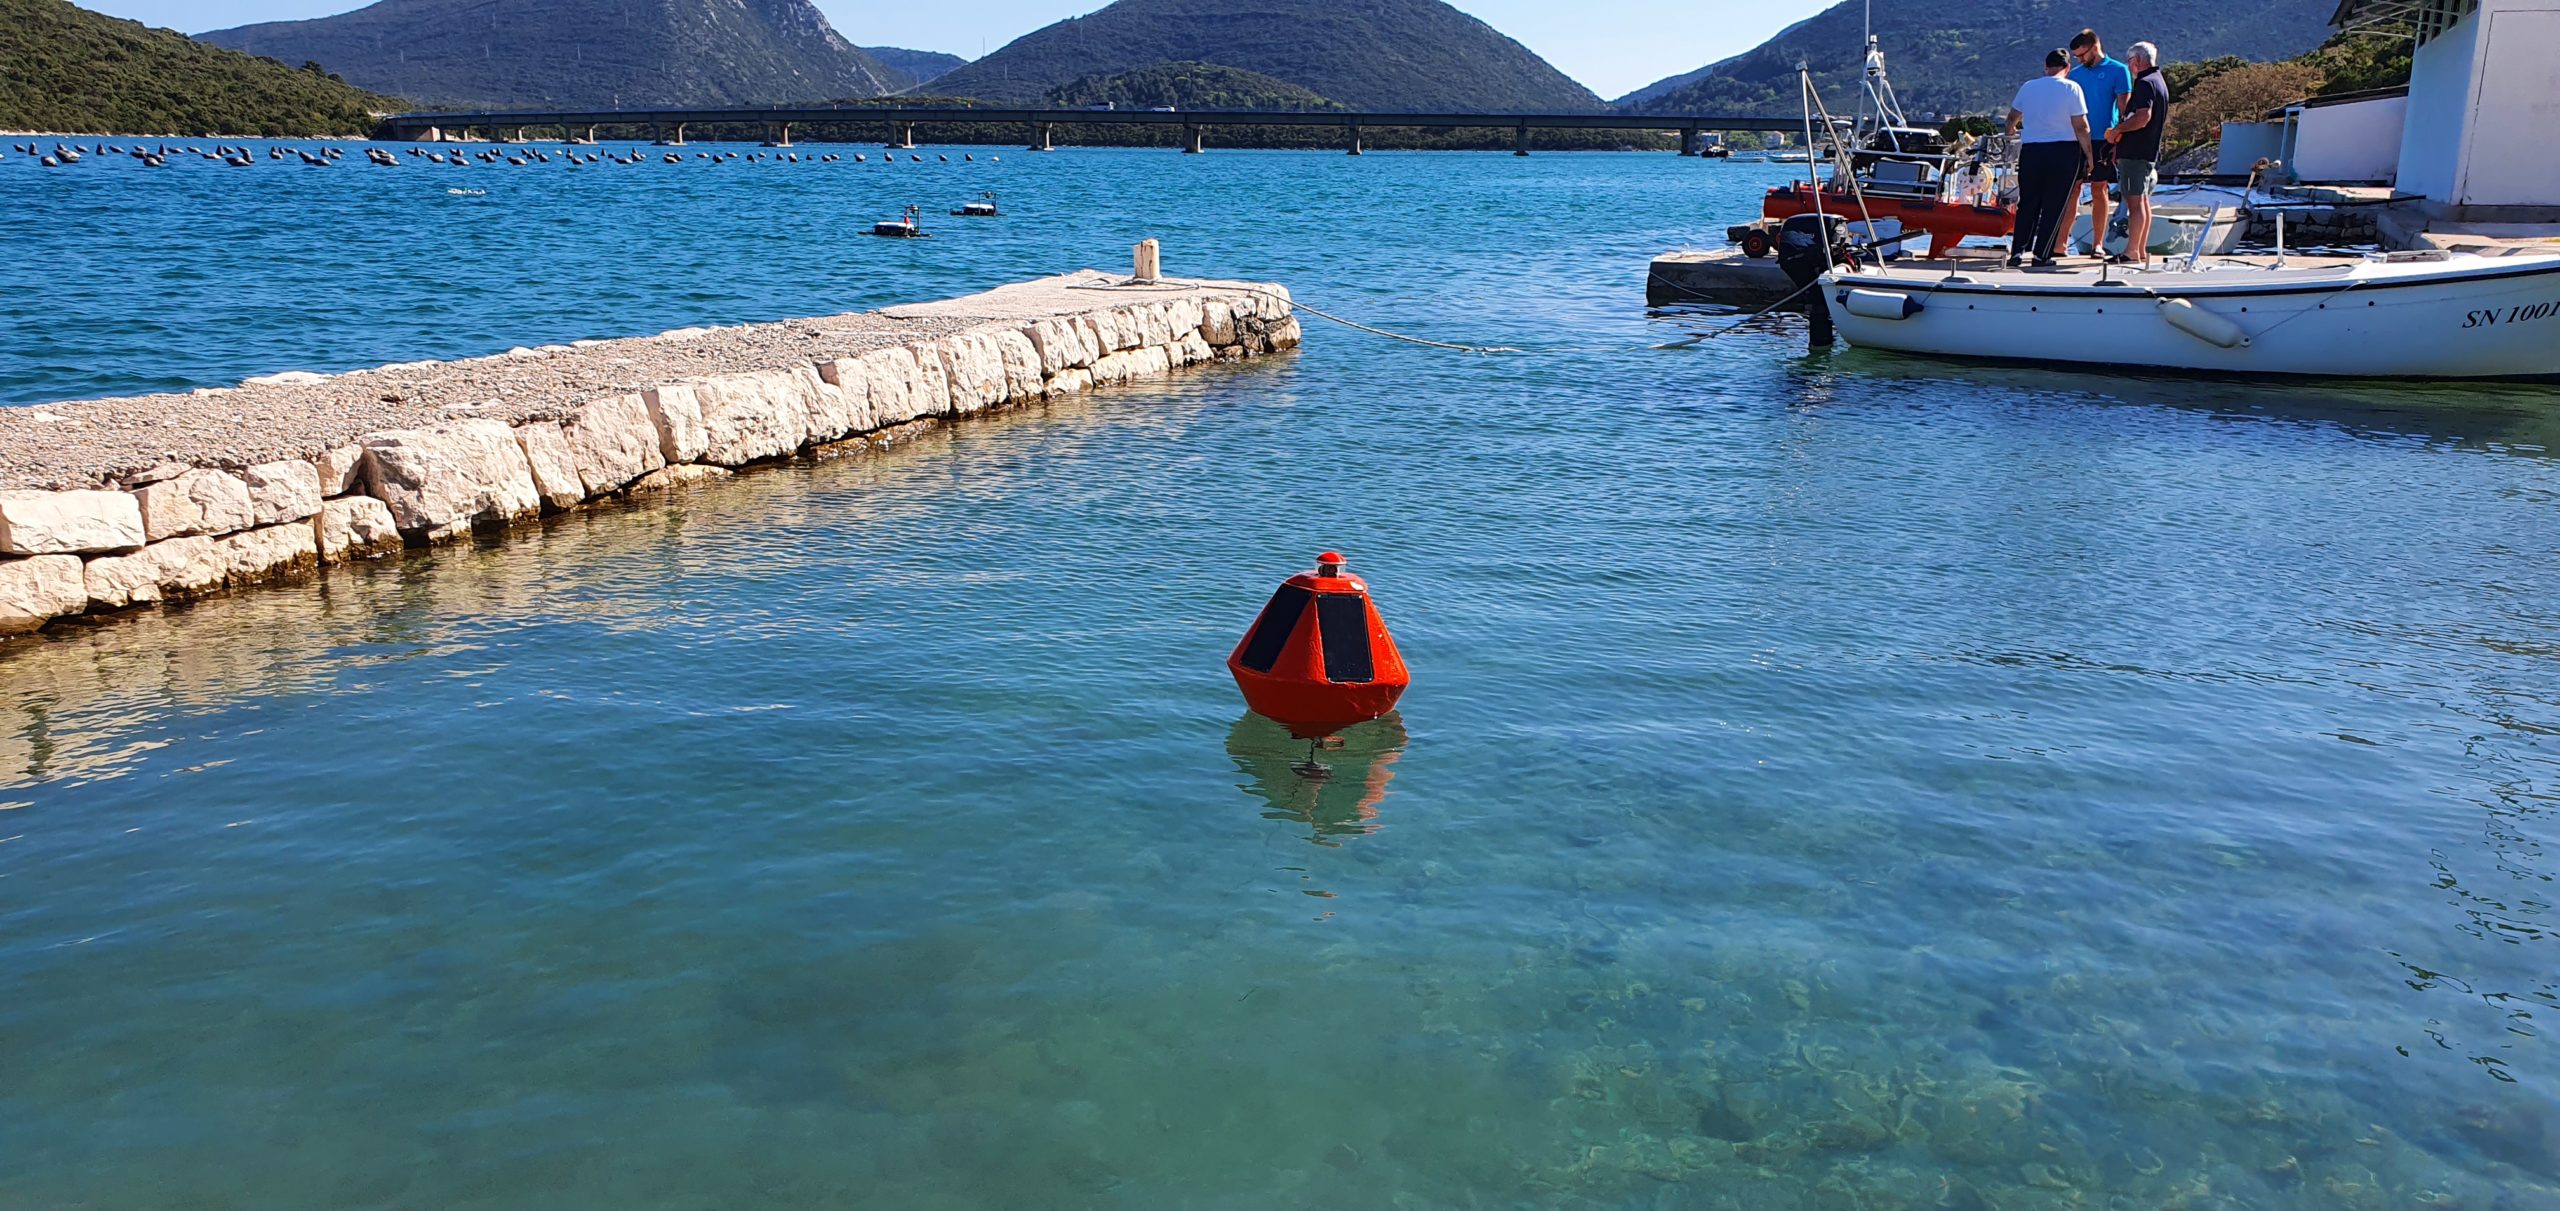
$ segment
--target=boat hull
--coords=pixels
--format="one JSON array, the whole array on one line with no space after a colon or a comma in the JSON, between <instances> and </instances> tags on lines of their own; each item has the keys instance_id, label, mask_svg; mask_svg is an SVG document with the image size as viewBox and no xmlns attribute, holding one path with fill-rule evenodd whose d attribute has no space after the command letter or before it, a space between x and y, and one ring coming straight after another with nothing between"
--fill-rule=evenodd
<instances>
[{"instance_id":1,"label":"boat hull","mask_svg":"<svg viewBox=\"0 0 2560 1211\"><path fill-rule=\"evenodd\" d=\"M2493 260L2432 273L2351 269L2324 281L2309 275L2255 286L2246 273L2135 275L2140 285L2038 284L2036 274L2000 273L1950 281L1913 274L1835 273L1824 278L1824 300L1841 335L1854 346L1968 359L2070 363L2233 374L2391 378L2560 378L2560 258L2536 258L2527 265L2500 266ZM1904 319L1875 295L1899 292L1918 302Z\"/></svg>"}]
</instances>

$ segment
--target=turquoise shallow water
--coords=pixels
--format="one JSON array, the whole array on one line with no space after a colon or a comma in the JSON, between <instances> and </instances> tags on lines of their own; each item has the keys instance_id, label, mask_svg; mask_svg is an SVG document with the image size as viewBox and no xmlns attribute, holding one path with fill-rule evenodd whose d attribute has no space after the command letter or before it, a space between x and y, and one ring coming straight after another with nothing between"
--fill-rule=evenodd
<instances>
[{"instance_id":1,"label":"turquoise shallow water","mask_svg":"<svg viewBox=\"0 0 2560 1211\"><path fill-rule=\"evenodd\" d=\"M1161 234L1173 271L1276 277L1319 306L1428 335L1528 349L1492 360L1425 351L1316 325L1301 356L972 424L886 453L750 476L666 510L579 515L512 545L433 554L4 650L0 672L0 1205L12 1207L953 1207L2546 1208L2560 1205L2560 956L2551 907L2560 772L2560 392L2247 384L1976 370L1846 351L1808 359L1790 328L1670 353L1647 346L1707 321L1640 311L1643 259L1711 231L1776 170L1644 156L1003 153L1003 163L508 170L0 170L15 254L0 264L0 382L17 402L872 305L1094 262ZM1219 662L1275 582L1330 544L1370 577L1418 679L1399 716L1353 733L1322 788L1291 775L1292 745L1245 716ZM940 209L992 186L1015 217L912 246L833 238L911 198Z\"/></svg>"}]
</instances>

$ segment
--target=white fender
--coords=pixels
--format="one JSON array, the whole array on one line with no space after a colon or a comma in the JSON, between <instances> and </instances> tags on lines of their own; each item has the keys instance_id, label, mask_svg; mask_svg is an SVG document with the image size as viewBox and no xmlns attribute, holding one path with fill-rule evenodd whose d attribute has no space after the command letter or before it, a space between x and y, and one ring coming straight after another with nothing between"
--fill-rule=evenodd
<instances>
[{"instance_id":1,"label":"white fender","mask_svg":"<svg viewBox=\"0 0 2560 1211\"><path fill-rule=\"evenodd\" d=\"M2160 303L2160 313L2169 324L2180 331L2221 348L2247 348L2251 342L2249 335L2238 323L2224 316L2197 308L2187 299L2162 299Z\"/></svg>"},{"instance_id":2,"label":"white fender","mask_svg":"<svg viewBox=\"0 0 2560 1211\"><path fill-rule=\"evenodd\" d=\"M1904 292L1850 289L1843 296L1844 307L1850 314L1866 318L1898 321L1906 319L1924 309L1919 300Z\"/></svg>"}]
</instances>

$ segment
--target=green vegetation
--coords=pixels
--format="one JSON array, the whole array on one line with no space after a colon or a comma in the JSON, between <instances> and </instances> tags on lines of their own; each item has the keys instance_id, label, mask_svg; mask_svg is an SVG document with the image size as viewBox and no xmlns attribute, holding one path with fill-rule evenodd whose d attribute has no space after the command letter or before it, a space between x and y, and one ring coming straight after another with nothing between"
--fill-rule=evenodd
<instances>
[{"instance_id":1,"label":"green vegetation","mask_svg":"<svg viewBox=\"0 0 2560 1211\"><path fill-rule=\"evenodd\" d=\"M889 70L893 91L904 91L928 84L966 64L968 60L958 55L893 47L864 47L863 51Z\"/></svg>"},{"instance_id":2,"label":"green vegetation","mask_svg":"<svg viewBox=\"0 0 2560 1211\"><path fill-rule=\"evenodd\" d=\"M2019 83L2040 71L2044 52L2063 45L2084 25L2096 28L2113 54L2135 40L2153 40L2171 62L2227 55L2262 61L2298 54L2319 43L2336 0L2086 0L2065 7L2046 0L1981 0L1967 5L1880 4L1874 7L1875 27L1901 100L1914 117L2003 111ZM1836 111L1855 108L1860 85L1863 10L1859 0L1845 0L1742 55L1632 95L1624 101L1636 111L1791 116L1801 112L1794 65L1809 61L1826 102Z\"/></svg>"},{"instance_id":3,"label":"green vegetation","mask_svg":"<svg viewBox=\"0 0 2560 1211\"><path fill-rule=\"evenodd\" d=\"M2230 55L2197 63L2174 65L2166 70L2175 102L2164 146L2170 155L2217 141L2223 122L2259 120L2270 112L2303 100L2406 85L2411 71L2411 40L2386 29L2337 34L2308 53L2276 63L2255 63Z\"/></svg>"},{"instance_id":4,"label":"green vegetation","mask_svg":"<svg viewBox=\"0 0 2560 1211\"><path fill-rule=\"evenodd\" d=\"M803 102L826 96L874 96L894 91L903 78L842 38L808 0L382 0L357 11L320 19L251 25L200 35L202 41L294 62L317 59L357 84L403 95L429 107L590 107L709 106Z\"/></svg>"},{"instance_id":5,"label":"green vegetation","mask_svg":"<svg viewBox=\"0 0 2560 1211\"><path fill-rule=\"evenodd\" d=\"M936 90L1016 103L1031 103L1082 80L1165 64L1208 62L1259 73L1360 110L1503 112L1598 110L1598 98L1519 44L1439 0L1259 0L1243 6L1228 0L1119 0L1100 11L1042 28L935 82Z\"/></svg>"},{"instance_id":6,"label":"green vegetation","mask_svg":"<svg viewBox=\"0 0 2560 1211\"><path fill-rule=\"evenodd\" d=\"M368 133L377 113L404 110L405 102L350 87L312 62L297 70L277 61L203 45L175 32L85 11L63 0L0 0L0 128L82 133L312 137Z\"/></svg>"},{"instance_id":7,"label":"green vegetation","mask_svg":"<svg viewBox=\"0 0 2560 1211\"><path fill-rule=\"evenodd\" d=\"M1089 76L1050 92L1047 102L1063 109L1105 104L1131 109L1175 108L1189 110L1327 111L1347 108L1312 91L1254 72L1207 63L1188 62L1160 64L1117 74Z\"/></svg>"}]
</instances>

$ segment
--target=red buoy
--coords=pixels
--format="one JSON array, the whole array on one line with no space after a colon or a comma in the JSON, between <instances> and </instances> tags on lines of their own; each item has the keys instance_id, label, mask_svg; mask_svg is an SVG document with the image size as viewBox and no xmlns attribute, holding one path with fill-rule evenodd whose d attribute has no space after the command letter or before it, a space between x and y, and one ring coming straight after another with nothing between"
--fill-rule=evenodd
<instances>
[{"instance_id":1,"label":"red buoy","mask_svg":"<svg viewBox=\"0 0 2560 1211\"><path fill-rule=\"evenodd\" d=\"M1343 556L1325 551L1314 571L1291 576L1277 591L1228 660L1228 667L1251 710L1288 727L1300 739L1318 740L1391 711L1411 678L1362 580L1343 571Z\"/></svg>"}]
</instances>

